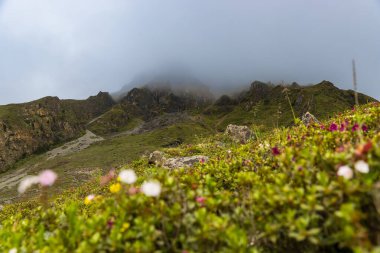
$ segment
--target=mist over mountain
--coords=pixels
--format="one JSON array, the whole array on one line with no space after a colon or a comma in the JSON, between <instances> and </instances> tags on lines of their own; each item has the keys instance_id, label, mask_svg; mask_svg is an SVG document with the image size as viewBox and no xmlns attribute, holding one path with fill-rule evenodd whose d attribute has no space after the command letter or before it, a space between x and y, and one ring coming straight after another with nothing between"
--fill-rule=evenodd
<instances>
[{"instance_id":1,"label":"mist over mountain","mask_svg":"<svg viewBox=\"0 0 380 253\"><path fill-rule=\"evenodd\" d=\"M2 0L0 7L0 104L30 101L46 96L83 99L101 90L115 92L130 81L138 85L152 79L141 76L134 81L134 77L170 62L176 62L189 67L193 76L214 89L221 87L229 91L236 86L245 86L255 80L270 81L274 83L295 81L302 84L317 83L325 79L344 89L352 88L351 59L356 58L359 91L379 98L380 36L380 5L378 0L347 1L337 0L306 1L302 0L237 1L221 0L202 1L198 0L185 2L174 0L151 1L147 0L136 1L70 0L65 1L35 0Z\"/></svg>"},{"instance_id":2,"label":"mist over mountain","mask_svg":"<svg viewBox=\"0 0 380 253\"><path fill-rule=\"evenodd\" d=\"M213 99L213 94L212 94L208 85L203 83L202 81L195 77L188 68L179 64L174 65L168 65L163 68L157 69L147 72L140 74L133 78L132 81L125 85L117 92L113 93L113 96L116 101L121 100L128 92L134 88L140 88L144 87L148 88L152 90L170 90L173 94L177 95L192 94L196 96L203 96L209 99Z\"/></svg>"}]
</instances>

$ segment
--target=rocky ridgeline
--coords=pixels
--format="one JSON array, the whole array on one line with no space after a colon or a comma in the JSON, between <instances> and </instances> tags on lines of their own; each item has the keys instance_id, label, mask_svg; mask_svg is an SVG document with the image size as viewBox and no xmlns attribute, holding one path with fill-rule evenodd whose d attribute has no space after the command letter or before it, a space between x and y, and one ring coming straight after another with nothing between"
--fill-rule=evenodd
<instances>
[{"instance_id":1,"label":"rocky ridgeline","mask_svg":"<svg viewBox=\"0 0 380 253\"><path fill-rule=\"evenodd\" d=\"M86 122L109 109L114 103L108 93L101 92L97 96L91 97L86 100L61 100L56 97L47 97L28 103L16 105L12 105L12 112L6 115L1 115L0 120L0 172L5 170L21 158L39 151L44 150L55 144L69 140L77 137L84 131Z\"/></svg>"}]
</instances>

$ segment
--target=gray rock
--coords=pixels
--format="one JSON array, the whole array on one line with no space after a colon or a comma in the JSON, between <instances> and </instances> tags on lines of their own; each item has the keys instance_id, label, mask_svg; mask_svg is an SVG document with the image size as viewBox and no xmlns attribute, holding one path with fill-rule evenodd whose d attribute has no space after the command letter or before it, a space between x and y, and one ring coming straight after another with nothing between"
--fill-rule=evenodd
<instances>
[{"instance_id":1,"label":"gray rock","mask_svg":"<svg viewBox=\"0 0 380 253\"><path fill-rule=\"evenodd\" d=\"M246 126L240 126L231 124L227 126L225 133L228 136L234 141L240 143L247 143L248 140L252 137L252 133L250 129Z\"/></svg>"},{"instance_id":2,"label":"gray rock","mask_svg":"<svg viewBox=\"0 0 380 253\"><path fill-rule=\"evenodd\" d=\"M320 123L315 116L308 112L307 112L303 115L302 120L303 124L307 126L311 125L312 124L320 124Z\"/></svg>"},{"instance_id":3,"label":"gray rock","mask_svg":"<svg viewBox=\"0 0 380 253\"><path fill-rule=\"evenodd\" d=\"M149 156L149 164L154 164L158 166L161 166L163 164L165 160L164 153L160 151L156 151L152 152Z\"/></svg>"},{"instance_id":4,"label":"gray rock","mask_svg":"<svg viewBox=\"0 0 380 253\"><path fill-rule=\"evenodd\" d=\"M206 162L210 159L208 158L210 157L199 155L196 156L186 157L170 158L165 160L163 164L163 167L170 169L183 168L189 168L193 166L194 166L194 164L201 162L201 161Z\"/></svg>"}]
</instances>

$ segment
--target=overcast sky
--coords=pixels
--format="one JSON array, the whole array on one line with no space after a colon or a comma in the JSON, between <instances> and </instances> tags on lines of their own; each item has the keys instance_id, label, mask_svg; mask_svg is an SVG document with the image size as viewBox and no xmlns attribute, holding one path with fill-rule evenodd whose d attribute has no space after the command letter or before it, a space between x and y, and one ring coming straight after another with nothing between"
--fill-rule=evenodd
<instances>
[{"instance_id":1,"label":"overcast sky","mask_svg":"<svg viewBox=\"0 0 380 253\"><path fill-rule=\"evenodd\" d=\"M303 84L319 82L324 79L332 81L340 88L350 89L352 84L351 59L356 58L359 90L380 99L380 0L187 0L0 0L0 104L27 101L49 95L54 95L63 98L84 98L101 91L116 91L139 74L172 62L183 64L199 78L214 85L237 84L249 84L251 80L274 81L296 81Z\"/></svg>"}]
</instances>

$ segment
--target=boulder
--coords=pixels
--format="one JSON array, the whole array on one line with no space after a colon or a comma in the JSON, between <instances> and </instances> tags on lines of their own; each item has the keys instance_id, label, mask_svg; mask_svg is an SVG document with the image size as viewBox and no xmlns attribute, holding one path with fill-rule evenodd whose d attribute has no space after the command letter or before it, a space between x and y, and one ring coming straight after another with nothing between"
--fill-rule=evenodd
<instances>
[{"instance_id":1,"label":"boulder","mask_svg":"<svg viewBox=\"0 0 380 253\"><path fill-rule=\"evenodd\" d=\"M170 169L183 168L189 168L193 166L194 166L194 164L201 162L206 162L210 159L208 158L210 157L199 155L196 156L186 157L170 158L165 160L163 164L163 167Z\"/></svg>"},{"instance_id":2,"label":"boulder","mask_svg":"<svg viewBox=\"0 0 380 253\"><path fill-rule=\"evenodd\" d=\"M158 166L159 166L163 164L165 160L164 153L160 151L156 151L152 152L149 156L149 164L154 164Z\"/></svg>"},{"instance_id":3,"label":"boulder","mask_svg":"<svg viewBox=\"0 0 380 253\"><path fill-rule=\"evenodd\" d=\"M308 126L312 124L320 124L320 123L315 116L308 112L306 112L302 117L302 121L304 125Z\"/></svg>"},{"instance_id":4,"label":"boulder","mask_svg":"<svg viewBox=\"0 0 380 253\"><path fill-rule=\"evenodd\" d=\"M251 130L246 126L240 126L231 124L229 125L228 125L226 129L225 134L230 137L233 141L241 143L247 143L247 141L251 138L252 134Z\"/></svg>"}]
</instances>

